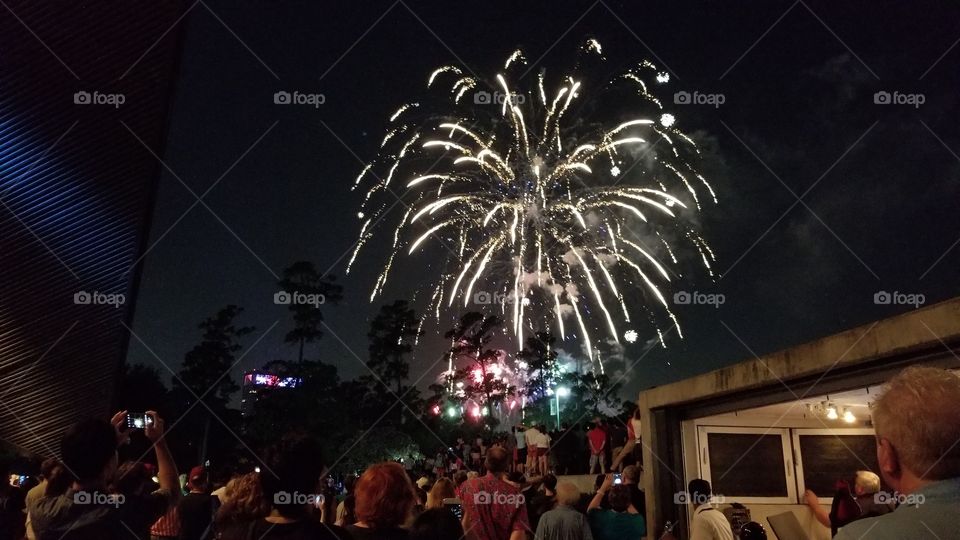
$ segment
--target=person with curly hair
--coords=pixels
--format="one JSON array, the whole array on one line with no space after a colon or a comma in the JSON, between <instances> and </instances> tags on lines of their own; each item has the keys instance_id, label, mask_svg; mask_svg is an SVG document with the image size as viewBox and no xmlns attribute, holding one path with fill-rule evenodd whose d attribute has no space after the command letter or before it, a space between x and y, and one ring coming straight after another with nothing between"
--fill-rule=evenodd
<instances>
[{"instance_id":1,"label":"person with curly hair","mask_svg":"<svg viewBox=\"0 0 960 540\"><path fill-rule=\"evenodd\" d=\"M222 504L215 515L215 529L219 531L218 538L223 538L222 531L228 530L234 526L264 517L269 514L270 508L263 496L258 473L252 472L232 478L226 485Z\"/></svg>"}]
</instances>

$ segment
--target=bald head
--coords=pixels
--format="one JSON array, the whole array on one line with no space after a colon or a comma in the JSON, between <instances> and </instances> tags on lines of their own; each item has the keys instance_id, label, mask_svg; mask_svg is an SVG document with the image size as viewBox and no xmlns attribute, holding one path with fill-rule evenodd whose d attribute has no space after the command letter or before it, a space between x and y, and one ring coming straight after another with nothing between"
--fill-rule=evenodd
<instances>
[{"instance_id":1,"label":"bald head","mask_svg":"<svg viewBox=\"0 0 960 540\"><path fill-rule=\"evenodd\" d=\"M556 500L558 504L568 506L574 506L580 501L581 493L574 483L564 481L558 483L556 487Z\"/></svg>"},{"instance_id":2,"label":"bald head","mask_svg":"<svg viewBox=\"0 0 960 540\"><path fill-rule=\"evenodd\" d=\"M960 437L960 377L944 369L928 367L909 367L889 381L885 391L872 405L872 416L876 434L882 447L884 438L894 448L899 467L921 480L930 481L960 477L960 445L956 444Z\"/></svg>"}]
</instances>

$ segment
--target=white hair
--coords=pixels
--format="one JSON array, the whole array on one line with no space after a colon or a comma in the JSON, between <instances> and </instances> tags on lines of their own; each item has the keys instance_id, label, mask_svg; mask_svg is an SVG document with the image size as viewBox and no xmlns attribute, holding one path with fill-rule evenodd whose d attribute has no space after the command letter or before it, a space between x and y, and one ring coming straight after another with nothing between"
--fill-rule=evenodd
<instances>
[{"instance_id":1,"label":"white hair","mask_svg":"<svg viewBox=\"0 0 960 540\"><path fill-rule=\"evenodd\" d=\"M860 488L861 494L873 494L879 492L881 485L879 476L871 471L860 470L856 472L855 485Z\"/></svg>"},{"instance_id":2,"label":"white hair","mask_svg":"<svg viewBox=\"0 0 960 540\"><path fill-rule=\"evenodd\" d=\"M557 503L568 506L574 506L580 501L581 492L574 483L564 481L558 483L556 487L556 497Z\"/></svg>"},{"instance_id":3,"label":"white hair","mask_svg":"<svg viewBox=\"0 0 960 540\"><path fill-rule=\"evenodd\" d=\"M929 367L909 367L890 380L885 391L872 405L872 416L877 438L886 438L895 449L901 465L920 478L928 480L937 480L960 477L960 418L960 377L945 369Z\"/></svg>"}]
</instances>

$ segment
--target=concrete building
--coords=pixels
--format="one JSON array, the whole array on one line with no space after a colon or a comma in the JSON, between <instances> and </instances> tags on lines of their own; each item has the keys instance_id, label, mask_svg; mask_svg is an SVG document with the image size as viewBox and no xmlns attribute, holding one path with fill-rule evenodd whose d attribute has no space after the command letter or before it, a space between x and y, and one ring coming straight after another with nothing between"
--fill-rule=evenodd
<instances>
[{"instance_id":1,"label":"concrete building","mask_svg":"<svg viewBox=\"0 0 960 540\"><path fill-rule=\"evenodd\" d=\"M911 364L960 369L960 297L832 335L812 342L642 392L639 397L643 426L644 486L647 496L648 538L658 538L666 521L679 521L678 536L686 539L692 508L682 499L688 480L698 477L708 479L725 503L740 502L750 508L752 520L762 523L773 539L767 517L792 511L807 538L829 540L830 531L816 522L810 509L803 504L804 489L813 489L828 509L835 479L851 478L857 469L876 469L875 443L868 405L889 378Z\"/></svg>"},{"instance_id":2,"label":"concrete building","mask_svg":"<svg viewBox=\"0 0 960 540\"><path fill-rule=\"evenodd\" d=\"M168 127L168 111L173 100L186 2L181 1L134 3L102 2L66 2L54 4L25 0L4 1L0 27L0 213L0 451L49 457L58 451L63 431L75 422L92 416L109 418L114 410L120 370L127 352L141 266L148 250L150 225Z\"/></svg>"}]
</instances>

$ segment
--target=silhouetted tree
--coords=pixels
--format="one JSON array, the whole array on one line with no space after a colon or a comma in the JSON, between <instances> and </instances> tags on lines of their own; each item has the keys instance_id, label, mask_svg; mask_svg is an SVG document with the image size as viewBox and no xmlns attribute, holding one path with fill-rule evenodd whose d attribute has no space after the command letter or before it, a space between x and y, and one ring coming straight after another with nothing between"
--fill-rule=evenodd
<instances>
[{"instance_id":1,"label":"silhouetted tree","mask_svg":"<svg viewBox=\"0 0 960 540\"><path fill-rule=\"evenodd\" d=\"M143 412L149 410L156 410L166 415L165 407L167 403L169 390L164 382L158 369L154 367L141 364L125 364L123 364L121 376L117 398L117 409L134 412Z\"/></svg>"},{"instance_id":2,"label":"silhouetted tree","mask_svg":"<svg viewBox=\"0 0 960 540\"><path fill-rule=\"evenodd\" d=\"M399 396L402 391L404 383L409 377L410 365L406 358L413 350L414 343L419 334L419 318L405 300L398 300L393 303L382 306L379 312L371 322L370 329L367 335L370 340L368 366L378 379L388 386L392 385Z\"/></svg>"},{"instance_id":3,"label":"silhouetted tree","mask_svg":"<svg viewBox=\"0 0 960 540\"><path fill-rule=\"evenodd\" d=\"M526 345L517 355L517 359L526 363L528 376L525 389L528 402L536 401L547 395L547 389L555 385L559 376L557 360L558 352L554 349L555 337L548 332L538 332L526 340Z\"/></svg>"},{"instance_id":4,"label":"silhouetted tree","mask_svg":"<svg viewBox=\"0 0 960 540\"><path fill-rule=\"evenodd\" d=\"M450 352L459 364L466 360L468 367L456 369L454 374L450 375L452 382L463 382L465 398L477 400L491 412L486 421L491 425L497 423L492 414L494 408L515 392L515 388L507 383L503 377L498 377L493 368L500 358L502 351L487 347L492 339L494 332L502 326L503 321L498 316L487 316L477 312L467 312L454 327L445 333L445 337L452 340Z\"/></svg>"},{"instance_id":5,"label":"silhouetted tree","mask_svg":"<svg viewBox=\"0 0 960 540\"><path fill-rule=\"evenodd\" d=\"M240 388L230 375L230 370L235 366L237 353L243 348L239 339L253 331L254 327L236 326L235 319L243 312L243 308L233 305L228 305L212 317L206 319L197 326L203 331L201 342L186 353L182 366L174 383L175 390L187 390L180 393L191 406L198 398L206 406L196 407L204 417L204 428L199 451L200 463L205 460L207 443L212 415L225 415L227 404L231 396Z\"/></svg>"},{"instance_id":6,"label":"silhouetted tree","mask_svg":"<svg viewBox=\"0 0 960 540\"><path fill-rule=\"evenodd\" d=\"M335 283L335 276L321 274L310 261L297 261L283 271L283 277L277 284L287 296L285 297L289 302L289 310L293 313L294 328L285 335L285 342L297 344L299 348L298 361L303 362L305 344L317 342L323 335L322 327L324 319L319 306L323 304L337 304L342 298L343 287Z\"/></svg>"}]
</instances>

